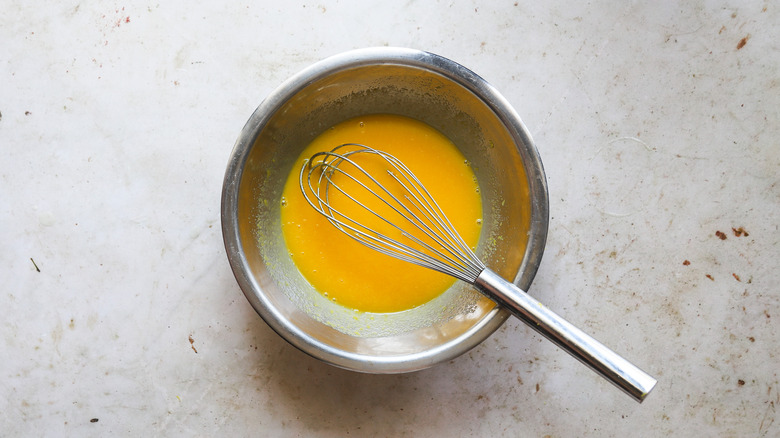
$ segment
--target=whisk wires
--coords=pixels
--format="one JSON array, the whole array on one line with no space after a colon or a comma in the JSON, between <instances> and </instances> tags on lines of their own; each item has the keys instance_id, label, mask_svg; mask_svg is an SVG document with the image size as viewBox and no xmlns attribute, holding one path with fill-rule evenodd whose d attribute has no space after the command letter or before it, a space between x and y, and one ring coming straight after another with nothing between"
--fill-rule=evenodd
<instances>
[{"instance_id":1,"label":"whisk wires","mask_svg":"<svg viewBox=\"0 0 780 438\"><path fill-rule=\"evenodd\" d=\"M485 267L461 237L428 190L407 166L397 158L387 153L361 144L347 143L326 152L316 153L302 165L299 178L300 188L307 202L336 228L356 241L381 253L473 283Z\"/></svg>"}]
</instances>

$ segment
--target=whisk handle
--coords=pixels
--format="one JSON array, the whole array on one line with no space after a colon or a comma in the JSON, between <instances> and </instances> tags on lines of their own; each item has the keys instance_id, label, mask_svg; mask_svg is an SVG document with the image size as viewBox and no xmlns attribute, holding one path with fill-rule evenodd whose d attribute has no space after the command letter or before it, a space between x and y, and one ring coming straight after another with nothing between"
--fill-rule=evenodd
<instances>
[{"instance_id":1,"label":"whisk handle","mask_svg":"<svg viewBox=\"0 0 780 438\"><path fill-rule=\"evenodd\" d=\"M641 403L658 381L637 367L573 325L513 284L505 280L489 269L485 269L476 280L474 285L490 298L509 309L517 317L561 348L588 366Z\"/></svg>"}]
</instances>

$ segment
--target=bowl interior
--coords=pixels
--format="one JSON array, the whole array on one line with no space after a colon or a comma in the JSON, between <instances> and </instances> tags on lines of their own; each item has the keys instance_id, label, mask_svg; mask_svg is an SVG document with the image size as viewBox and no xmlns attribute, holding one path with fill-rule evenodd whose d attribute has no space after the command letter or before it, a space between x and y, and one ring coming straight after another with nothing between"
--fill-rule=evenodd
<instances>
[{"instance_id":1,"label":"bowl interior","mask_svg":"<svg viewBox=\"0 0 780 438\"><path fill-rule=\"evenodd\" d=\"M357 116L376 113L399 114L421 120L448 136L470 162L480 184L484 210L483 227L477 254L493 271L527 289L537 269L547 231L547 197L543 171L531 140L515 113L491 87L471 72L447 59L423 52L384 52L378 58L375 52L352 53L318 63L282 85L258 107L239 138L226 176L223 204L223 224L228 255L239 283L252 305L273 329L303 351L338 366L365 372L401 372L423 368L457 356L483 340L506 319L507 313L460 281L439 298L419 308L396 314L358 314L334 305L311 288L294 265L285 246L280 227L280 199L286 178L302 150L320 133L339 122Z\"/></svg>"}]
</instances>

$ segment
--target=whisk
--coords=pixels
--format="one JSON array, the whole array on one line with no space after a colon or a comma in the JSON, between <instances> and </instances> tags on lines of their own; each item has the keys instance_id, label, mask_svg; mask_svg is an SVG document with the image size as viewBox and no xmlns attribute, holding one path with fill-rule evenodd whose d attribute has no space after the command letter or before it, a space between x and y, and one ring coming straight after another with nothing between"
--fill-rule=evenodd
<instances>
[{"instance_id":1,"label":"whisk","mask_svg":"<svg viewBox=\"0 0 780 438\"><path fill-rule=\"evenodd\" d=\"M387 153L361 144L347 143L326 152L316 153L302 165L299 178L301 191L308 203L340 231L358 242L384 254L449 275L473 285L488 298L509 309L511 313L641 403L656 383L655 379L574 326L517 287L486 267L461 237L429 192L407 166L397 158ZM379 168L384 176L372 170ZM346 203L358 205L345 208Z\"/></svg>"}]
</instances>

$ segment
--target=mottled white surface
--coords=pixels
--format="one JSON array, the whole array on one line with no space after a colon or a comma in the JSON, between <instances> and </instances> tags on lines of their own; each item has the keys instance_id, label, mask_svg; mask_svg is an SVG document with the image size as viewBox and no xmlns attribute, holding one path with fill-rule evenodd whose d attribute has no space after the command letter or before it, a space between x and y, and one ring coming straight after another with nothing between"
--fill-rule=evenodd
<instances>
[{"instance_id":1,"label":"mottled white surface","mask_svg":"<svg viewBox=\"0 0 780 438\"><path fill-rule=\"evenodd\" d=\"M0 0L0 307L0 429L5 436L476 436L780 436L779 306L780 207L780 7L770 1L648 2L365 2L361 1L287 2L41 2ZM218 212L224 167L242 125L267 93L289 76L319 59L353 48L383 45L405 46L432 51L470 67L497 87L518 110L536 140L548 175L551 203L550 238L532 292L552 307L659 378L659 385L643 405L637 404L513 319L467 355L435 368L407 375L361 375L333 368L299 352L273 333L249 306L232 277L222 244ZM738 237L731 229L741 227L749 233Z\"/></svg>"}]
</instances>

